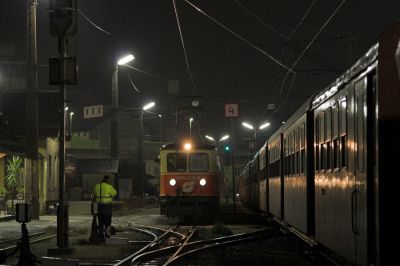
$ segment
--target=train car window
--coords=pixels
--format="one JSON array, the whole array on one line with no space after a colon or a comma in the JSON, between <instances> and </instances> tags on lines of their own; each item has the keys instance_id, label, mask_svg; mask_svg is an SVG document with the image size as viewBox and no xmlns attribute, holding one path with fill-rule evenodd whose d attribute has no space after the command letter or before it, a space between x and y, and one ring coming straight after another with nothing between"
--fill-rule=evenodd
<instances>
[{"instance_id":1,"label":"train car window","mask_svg":"<svg viewBox=\"0 0 400 266\"><path fill-rule=\"evenodd\" d=\"M326 170L326 143L324 143L319 146L321 146L320 163L320 170L322 171Z\"/></svg>"},{"instance_id":2,"label":"train car window","mask_svg":"<svg viewBox=\"0 0 400 266\"><path fill-rule=\"evenodd\" d=\"M341 168L343 168L347 167L347 135L342 135L340 139L340 152Z\"/></svg>"},{"instance_id":3,"label":"train car window","mask_svg":"<svg viewBox=\"0 0 400 266\"><path fill-rule=\"evenodd\" d=\"M321 145L317 144L315 146L315 167L317 173L320 169L320 146Z\"/></svg>"},{"instance_id":4,"label":"train car window","mask_svg":"<svg viewBox=\"0 0 400 266\"><path fill-rule=\"evenodd\" d=\"M319 114L319 143L322 144L325 140L325 113L324 111Z\"/></svg>"},{"instance_id":5,"label":"train car window","mask_svg":"<svg viewBox=\"0 0 400 266\"><path fill-rule=\"evenodd\" d=\"M302 175L303 173L304 175L306 167L305 163L306 165L305 156L305 151L304 147L301 151L301 167L300 171Z\"/></svg>"},{"instance_id":6,"label":"train car window","mask_svg":"<svg viewBox=\"0 0 400 266\"><path fill-rule=\"evenodd\" d=\"M340 100L339 110L340 114L340 135L343 135L347 133L347 102L346 98L344 98Z\"/></svg>"},{"instance_id":7,"label":"train car window","mask_svg":"<svg viewBox=\"0 0 400 266\"><path fill-rule=\"evenodd\" d=\"M339 134L339 109L337 103L335 102L332 107L332 139L334 139L338 138Z\"/></svg>"},{"instance_id":8,"label":"train car window","mask_svg":"<svg viewBox=\"0 0 400 266\"><path fill-rule=\"evenodd\" d=\"M187 167L187 157L186 153L168 153L167 156L167 171L170 172L185 172Z\"/></svg>"},{"instance_id":9,"label":"train car window","mask_svg":"<svg viewBox=\"0 0 400 266\"><path fill-rule=\"evenodd\" d=\"M332 166L332 158L333 160L332 152L331 141L329 141L326 143L327 149L327 157L326 170L331 170Z\"/></svg>"},{"instance_id":10,"label":"train car window","mask_svg":"<svg viewBox=\"0 0 400 266\"><path fill-rule=\"evenodd\" d=\"M332 140L332 112L330 107L326 109L325 114L325 132L326 140L328 141Z\"/></svg>"},{"instance_id":11,"label":"train car window","mask_svg":"<svg viewBox=\"0 0 400 266\"><path fill-rule=\"evenodd\" d=\"M338 169L339 167L340 154L339 150L340 144L340 140L341 139L337 138L333 141L333 157L334 155L333 162L333 167L334 169Z\"/></svg>"},{"instance_id":12,"label":"train car window","mask_svg":"<svg viewBox=\"0 0 400 266\"><path fill-rule=\"evenodd\" d=\"M206 153L193 153L189 155L189 170L192 172L208 172L209 168L209 163L208 154Z\"/></svg>"}]
</instances>

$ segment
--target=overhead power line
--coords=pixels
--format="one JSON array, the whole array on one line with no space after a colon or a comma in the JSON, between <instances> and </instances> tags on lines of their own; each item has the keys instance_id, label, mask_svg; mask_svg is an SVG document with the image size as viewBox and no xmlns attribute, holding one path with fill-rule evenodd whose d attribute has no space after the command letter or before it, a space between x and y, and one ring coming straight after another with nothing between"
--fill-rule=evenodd
<instances>
[{"instance_id":1,"label":"overhead power line","mask_svg":"<svg viewBox=\"0 0 400 266\"><path fill-rule=\"evenodd\" d=\"M198 7L189 1L185 0L185 2L191 6L196 10L207 17L221 27L235 36L258 51L265 55L277 64L288 71L294 73L292 69L291 69L285 65L268 53L252 43L233 31L223 24L217 20L206 13Z\"/></svg>"},{"instance_id":2,"label":"overhead power line","mask_svg":"<svg viewBox=\"0 0 400 266\"><path fill-rule=\"evenodd\" d=\"M111 33L103 29L99 26L97 25L85 15L82 11L78 9L79 14L85 19L93 26L97 29L109 35L113 35Z\"/></svg>"},{"instance_id":3,"label":"overhead power line","mask_svg":"<svg viewBox=\"0 0 400 266\"><path fill-rule=\"evenodd\" d=\"M179 33L182 46L185 58L186 67L189 75L192 87L192 91L193 95L197 95L197 89L195 85L194 80L190 67L186 50L182 32L180 23L179 16L175 0L172 0L175 14L176 19Z\"/></svg>"}]
</instances>

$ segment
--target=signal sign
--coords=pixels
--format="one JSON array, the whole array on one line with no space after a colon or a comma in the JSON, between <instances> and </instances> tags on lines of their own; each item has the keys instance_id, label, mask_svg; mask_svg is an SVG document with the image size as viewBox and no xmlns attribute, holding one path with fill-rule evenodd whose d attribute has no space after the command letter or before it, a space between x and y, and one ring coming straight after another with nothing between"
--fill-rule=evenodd
<instances>
[{"instance_id":1,"label":"signal sign","mask_svg":"<svg viewBox=\"0 0 400 266\"><path fill-rule=\"evenodd\" d=\"M238 104L225 104L225 117L238 117Z\"/></svg>"}]
</instances>

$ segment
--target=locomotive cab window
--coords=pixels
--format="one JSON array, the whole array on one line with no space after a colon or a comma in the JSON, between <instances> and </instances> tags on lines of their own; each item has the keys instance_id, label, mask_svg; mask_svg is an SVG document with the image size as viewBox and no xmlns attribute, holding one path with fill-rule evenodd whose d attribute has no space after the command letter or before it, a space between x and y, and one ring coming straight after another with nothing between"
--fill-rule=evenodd
<instances>
[{"instance_id":1,"label":"locomotive cab window","mask_svg":"<svg viewBox=\"0 0 400 266\"><path fill-rule=\"evenodd\" d=\"M189 155L189 170L192 172L208 172L209 166L208 158L208 154L206 153L194 153Z\"/></svg>"},{"instance_id":2,"label":"locomotive cab window","mask_svg":"<svg viewBox=\"0 0 400 266\"><path fill-rule=\"evenodd\" d=\"M170 172L185 172L187 167L187 157L186 153L168 153L167 156L167 171Z\"/></svg>"}]
</instances>

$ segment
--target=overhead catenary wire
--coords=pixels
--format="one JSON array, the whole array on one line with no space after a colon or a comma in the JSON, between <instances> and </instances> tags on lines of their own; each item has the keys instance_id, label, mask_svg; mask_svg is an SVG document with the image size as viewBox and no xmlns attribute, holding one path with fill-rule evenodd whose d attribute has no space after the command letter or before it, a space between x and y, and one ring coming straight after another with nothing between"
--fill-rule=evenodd
<instances>
[{"instance_id":1,"label":"overhead catenary wire","mask_svg":"<svg viewBox=\"0 0 400 266\"><path fill-rule=\"evenodd\" d=\"M220 22L206 13L198 7L189 1L188 0L184 0L185 2L191 6L196 10L202 14L207 17L215 23L238 38L255 49L260 52L266 56L274 62L279 65L283 68L287 70L289 72L293 72L293 70L288 67L275 58L271 55L254 44L244 38L240 35L236 33Z\"/></svg>"},{"instance_id":2,"label":"overhead catenary wire","mask_svg":"<svg viewBox=\"0 0 400 266\"><path fill-rule=\"evenodd\" d=\"M302 58L304 54L310 47L322 31L328 24L331 20L337 13L347 0L342 0L342 2L338 5L334 11L325 22L317 32L308 44L303 51L292 65L290 68L292 70ZM288 70L287 73L285 75L284 81L285 81L289 72ZM281 93L283 88L283 86L281 89ZM288 92L290 92L289 90Z\"/></svg>"},{"instance_id":3,"label":"overhead catenary wire","mask_svg":"<svg viewBox=\"0 0 400 266\"><path fill-rule=\"evenodd\" d=\"M140 95L141 93L141 91L137 88L133 82L131 77L129 73L127 71L126 73L128 78L130 82L130 83L137 93L138 92Z\"/></svg>"},{"instance_id":4,"label":"overhead catenary wire","mask_svg":"<svg viewBox=\"0 0 400 266\"><path fill-rule=\"evenodd\" d=\"M112 35L111 33L105 30L99 26L97 25L91 20L79 9L78 8L78 13L93 26L97 29L104 33L109 34L107 35Z\"/></svg>"},{"instance_id":5,"label":"overhead catenary wire","mask_svg":"<svg viewBox=\"0 0 400 266\"><path fill-rule=\"evenodd\" d=\"M191 83L193 96L194 95L198 95L194 80L189 63L185 45L182 32L181 25L179 18L179 16L175 0L172 0L175 14L176 19L181 42L184 54L186 66Z\"/></svg>"},{"instance_id":6,"label":"overhead catenary wire","mask_svg":"<svg viewBox=\"0 0 400 266\"><path fill-rule=\"evenodd\" d=\"M300 54L298 58L296 60L292 65L290 69L293 69L301 59L309 48L319 35L322 31L336 14L347 0L343 0L336 8L317 32L308 44ZM275 113L280 110L282 106L286 103L288 97L293 87L296 76L297 75L293 75L290 84L286 93L284 97L277 107L268 118L268 119ZM280 95L282 94L283 90L287 77L290 72L288 71L287 71L282 82L280 91ZM305 14L309 14L310 7L309 7ZM263 116L266 112L266 109L263 114ZM313 3L312 2L310 6L313 5Z\"/></svg>"},{"instance_id":7,"label":"overhead catenary wire","mask_svg":"<svg viewBox=\"0 0 400 266\"><path fill-rule=\"evenodd\" d=\"M279 36L279 38L283 40L285 44L291 48L292 49L291 53L295 50L299 51L300 49L291 39L291 37L296 31L304 21L307 16L310 12L316 0L313 0L313 1L307 9L306 13L305 13L300 21L294 28L289 36L287 36L283 34L270 25L266 23L247 8L237 0L234 0L235 3L257 21L265 27L267 28ZM276 95L273 91L271 102L273 102L276 96ZM294 74L292 78L291 85L292 87L295 79L295 75ZM259 116L259 118L263 116L267 111L269 109L265 109L263 113ZM323 63L325 62L318 61L318 63ZM278 110L281 108L277 108L275 112Z\"/></svg>"}]
</instances>

